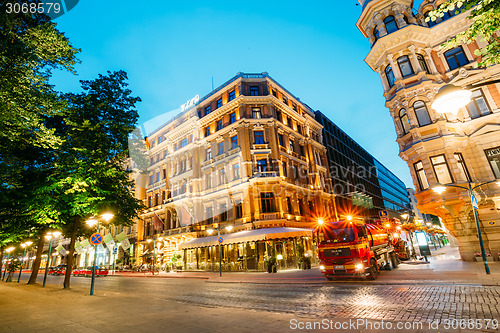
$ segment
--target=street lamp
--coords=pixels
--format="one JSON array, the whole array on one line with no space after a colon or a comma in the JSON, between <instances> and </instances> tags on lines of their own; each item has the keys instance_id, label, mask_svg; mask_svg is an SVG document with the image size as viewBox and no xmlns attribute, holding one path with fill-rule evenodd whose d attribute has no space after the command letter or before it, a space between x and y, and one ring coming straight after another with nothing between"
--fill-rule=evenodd
<instances>
[{"instance_id":1,"label":"street lamp","mask_svg":"<svg viewBox=\"0 0 500 333\"><path fill-rule=\"evenodd\" d=\"M90 295L94 295L95 274L96 267L97 261L97 248L98 244L94 245L94 254L92 270L91 284ZM96 224L97 230L96 234L99 234L99 219L97 218L92 218L86 221L86 223L91 227ZM114 215L110 213L106 213L101 215L102 219L103 219L107 222L109 222L114 216Z\"/></svg>"},{"instance_id":2,"label":"street lamp","mask_svg":"<svg viewBox=\"0 0 500 333\"><path fill-rule=\"evenodd\" d=\"M218 240L219 258L219 269L220 277L222 277L222 266L221 247L221 242L219 241L220 235L220 223L217 228L216 227L218 233L217 242ZM232 230L233 226L229 225L224 228L229 232ZM208 229L207 232L210 236L214 231L213 229Z\"/></svg>"},{"instance_id":3,"label":"street lamp","mask_svg":"<svg viewBox=\"0 0 500 333\"><path fill-rule=\"evenodd\" d=\"M478 215L477 208L477 200L473 193L475 189L483 186L488 184L495 183L500 187L500 182L499 179L482 183L481 183L473 187L470 181L467 183L468 187L450 184L437 184L432 190L441 195L446 189L446 187L453 187L463 189L467 191L469 195L473 208L474 216L475 218L479 241L483 260L485 268L486 274L490 274L490 270L488 264L482 236L481 231Z\"/></svg>"},{"instance_id":4,"label":"street lamp","mask_svg":"<svg viewBox=\"0 0 500 333\"><path fill-rule=\"evenodd\" d=\"M20 281L20 279L24 263L24 259L26 255L27 248L34 243L30 241L28 241L26 242L21 244L21 247L24 248L24 253L23 255L21 264L18 279L18 284Z\"/></svg>"},{"instance_id":5,"label":"street lamp","mask_svg":"<svg viewBox=\"0 0 500 333\"><path fill-rule=\"evenodd\" d=\"M6 249L5 248L5 252L9 255L8 256L6 259L7 261L5 265L5 269L2 277L2 281L4 280L7 269L7 264L10 257L10 252L11 252L16 248L14 247L10 247Z\"/></svg>"},{"instance_id":6,"label":"street lamp","mask_svg":"<svg viewBox=\"0 0 500 333\"><path fill-rule=\"evenodd\" d=\"M50 232L48 233L44 236L47 241L51 241L49 243L49 249L47 257L45 270L44 274L43 285L41 286L45 287L48 271L51 254L53 240L61 235L61 232L59 231L53 231L55 232Z\"/></svg>"}]
</instances>

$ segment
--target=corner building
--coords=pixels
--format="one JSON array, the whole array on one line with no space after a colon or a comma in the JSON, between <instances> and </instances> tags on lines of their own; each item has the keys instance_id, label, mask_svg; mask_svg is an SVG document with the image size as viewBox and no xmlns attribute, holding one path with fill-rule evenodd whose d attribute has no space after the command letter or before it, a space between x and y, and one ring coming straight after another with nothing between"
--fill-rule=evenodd
<instances>
[{"instance_id":1,"label":"corner building","mask_svg":"<svg viewBox=\"0 0 500 333\"><path fill-rule=\"evenodd\" d=\"M282 268L296 267L303 254L316 257L312 231L319 218L328 218L336 214L327 167L326 150L322 143L322 127L315 119L314 112L266 73L254 74L237 73L237 75L199 100L197 104L148 135L149 151L149 166L146 174L136 173L134 193L149 207L141 216L137 229L138 244L137 263L151 263L153 253L159 265L172 261L172 257L182 258L184 268L195 270L219 270L219 262L217 228L222 232L222 269L230 271L265 270L264 260L274 252L278 258L278 266Z\"/></svg>"},{"instance_id":2,"label":"corner building","mask_svg":"<svg viewBox=\"0 0 500 333\"><path fill-rule=\"evenodd\" d=\"M472 101L456 115L437 113L430 107L439 88L448 82L460 86L485 83L500 73L500 64L479 70L474 66L481 59L473 53L479 47L485 46L485 42L478 41L451 49L440 49L443 42L468 28L472 22L467 19L468 12L458 14L454 11L447 13L435 22L424 22L428 12L438 7L443 1L424 0L415 14L412 0L360 0L362 13L357 23L358 28L371 44L371 49L365 61L381 78L387 107L394 121L401 158L408 164L416 191L418 206L422 213L439 216L453 235L458 239L461 258L468 261L474 260L474 253L480 251L472 207L467 191L449 187L441 196L431 190L436 183L466 186L469 181L474 185L500 178L500 85L490 84L473 89ZM479 203L479 215L486 251L497 260L500 249L500 188L493 183L476 191Z\"/></svg>"}]
</instances>

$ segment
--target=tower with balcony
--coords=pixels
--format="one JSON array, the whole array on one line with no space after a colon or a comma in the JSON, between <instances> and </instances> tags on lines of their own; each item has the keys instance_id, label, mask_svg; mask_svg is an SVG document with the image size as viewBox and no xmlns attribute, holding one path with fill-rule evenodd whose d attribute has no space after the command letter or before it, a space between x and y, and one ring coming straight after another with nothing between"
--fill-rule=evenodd
<instances>
[{"instance_id":1,"label":"tower with balcony","mask_svg":"<svg viewBox=\"0 0 500 333\"><path fill-rule=\"evenodd\" d=\"M459 86L484 84L500 73L500 64L480 70L475 66L481 59L473 53L477 49L485 45L485 41L478 41L451 49L442 49L441 44L470 26L467 12L451 11L435 22L425 22L428 12L440 5L443 1L424 0L417 10L413 9L413 0L360 0L362 11L356 26L369 41L372 48L364 61L380 76L387 108L393 120L401 158L408 164L415 188L419 209L424 213L439 216L453 235L457 237L462 260L474 260L474 253L480 251L471 203L467 191L449 188L440 196L431 189L437 184L478 184L500 178L500 85L492 83L473 89L472 101L455 115L438 113L430 107L437 92L443 84L452 83ZM478 190L479 215L487 252L498 259L500 248L500 188L493 183Z\"/></svg>"}]
</instances>

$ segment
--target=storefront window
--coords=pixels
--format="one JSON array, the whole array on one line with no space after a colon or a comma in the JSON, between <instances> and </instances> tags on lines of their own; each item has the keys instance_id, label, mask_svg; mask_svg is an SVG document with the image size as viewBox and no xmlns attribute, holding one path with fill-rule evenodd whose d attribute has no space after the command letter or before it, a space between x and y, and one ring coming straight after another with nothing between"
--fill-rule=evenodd
<instances>
[{"instance_id":1,"label":"storefront window","mask_svg":"<svg viewBox=\"0 0 500 333\"><path fill-rule=\"evenodd\" d=\"M495 148L485 150L486 155L496 179L500 179L500 146Z\"/></svg>"}]
</instances>

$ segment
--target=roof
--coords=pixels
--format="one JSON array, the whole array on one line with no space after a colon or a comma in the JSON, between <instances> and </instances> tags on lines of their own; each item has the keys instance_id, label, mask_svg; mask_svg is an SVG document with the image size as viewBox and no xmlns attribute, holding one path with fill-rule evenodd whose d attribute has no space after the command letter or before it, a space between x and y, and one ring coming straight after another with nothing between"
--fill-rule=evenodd
<instances>
[{"instance_id":1,"label":"roof","mask_svg":"<svg viewBox=\"0 0 500 333\"><path fill-rule=\"evenodd\" d=\"M222 234L223 240L222 244L230 244L263 240L289 238L304 236L312 236L313 230L311 229L285 227L279 227L275 228L265 228L252 230L248 230L227 234ZM218 245L218 235L212 236L196 238L192 240L179 245L179 249L188 249Z\"/></svg>"}]
</instances>

